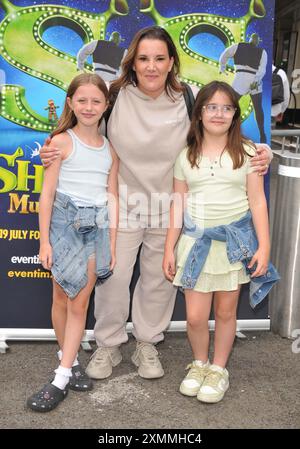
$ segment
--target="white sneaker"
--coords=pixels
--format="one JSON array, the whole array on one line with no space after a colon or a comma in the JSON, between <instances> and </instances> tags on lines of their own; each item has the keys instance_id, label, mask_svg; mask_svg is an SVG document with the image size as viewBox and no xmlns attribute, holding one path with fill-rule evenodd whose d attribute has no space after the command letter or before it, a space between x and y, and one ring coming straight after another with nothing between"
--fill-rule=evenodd
<instances>
[{"instance_id":1,"label":"white sneaker","mask_svg":"<svg viewBox=\"0 0 300 449\"><path fill-rule=\"evenodd\" d=\"M153 344L145 342L137 342L136 350L135 351L131 358L132 362L138 367L138 372L139 376L147 379L158 378L162 377L164 375L164 371L158 357L158 352Z\"/></svg>"},{"instance_id":2,"label":"white sneaker","mask_svg":"<svg viewBox=\"0 0 300 449\"><path fill-rule=\"evenodd\" d=\"M120 351L119 346L115 346L111 347L99 347L93 354L90 359L90 361L86 369L86 372L90 378L95 379L104 379L108 377L112 374L112 368L118 365L122 361L122 356Z\"/></svg>"},{"instance_id":3,"label":"white sneaker","mask_svg":"<svg viewBox=\"0 0 300 449\"><path fill-rule=\"evenodd\" d=\"M194 361L185 368L190 370L181 383L179 390L183 395L190 396L197 396L199 390L203 382L208 371L210 365L208 360L206 363L200 361Z\"/></svg>"},{"instance_id":4,"label":"white sneaker","mask_svg":"<svg viewBox=\"0 0 300 449\"><path fill-rule=\"evenodd\" d=\"M221 367L216 365L211 365L208 370L208 372L201 386L197 395L197 400L208 403L215 403L221 401L223 398L225 393L229 387L229 374L226 368Z\"/></svg>"}]
</instances>

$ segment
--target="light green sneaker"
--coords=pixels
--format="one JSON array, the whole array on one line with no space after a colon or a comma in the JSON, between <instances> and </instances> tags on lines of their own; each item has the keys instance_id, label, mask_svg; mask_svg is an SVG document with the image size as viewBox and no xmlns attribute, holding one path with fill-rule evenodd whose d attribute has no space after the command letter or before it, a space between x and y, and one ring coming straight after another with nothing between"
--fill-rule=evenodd
<instances>
[{"instance_id":1,"label":"light green sneaker","mask_svg":"<svg viewBox=\"0 0 300 449\"><path fill-rule=\"evenodd\" d=\"M185 368L190 370L183 380L180 385L179 391L184 395L189 396L197 396L199 390L203 382L208 371L210 365L208 360L206 363L200 361L194 361Z\"/></svg>"},{"instance_id":2,"label":"light green sneaker","mask_svg":"<svg viewBox=\"0 0 300 449\"><path fill-rule=\"evenodd\" d=\"M197 397L198 400L203 402L210 403L215 403L221 401L223 398L225 393L229 387L229 374L226 368L221 367L216 365L211 365L208 370L208 373L198 392Z\"/></svg>"}]
</instances>

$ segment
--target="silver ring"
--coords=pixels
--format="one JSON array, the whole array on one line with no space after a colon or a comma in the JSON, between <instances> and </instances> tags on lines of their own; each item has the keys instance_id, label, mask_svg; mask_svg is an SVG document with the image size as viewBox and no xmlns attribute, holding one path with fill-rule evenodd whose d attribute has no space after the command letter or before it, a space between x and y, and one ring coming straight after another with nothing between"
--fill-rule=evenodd
<instances>
[{"instance_id":1,"label":"silver ring","mask_svg":"<svg viewBox=\"0 0 300 449\"><path fill-rule=\"evenodd\" d=\"M41 162L43 166L44 164L44 159L41 158Z\"/></svg>"}]
</instances>

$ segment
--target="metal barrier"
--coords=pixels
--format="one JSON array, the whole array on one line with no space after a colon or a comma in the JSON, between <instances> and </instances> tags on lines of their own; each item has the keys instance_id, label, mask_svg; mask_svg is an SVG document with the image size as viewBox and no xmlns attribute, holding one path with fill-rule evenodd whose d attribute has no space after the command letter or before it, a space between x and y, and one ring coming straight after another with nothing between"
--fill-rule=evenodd
<instances>
[{"instance_id":1,"label":"metal barrier","mask_svg":"<svg viewBox=\"0 0 300 449\"><path fill-rule=\"evenodd\" d=\"M292 140L294 137L296 141L295 144L295 152L297 153L300 149L299 141L300 139L300 129L298 130L294 129L290 130L282 130L272 129L271 132L271 136L274 137L282 137L281 148L281 154L283 154L286 150L285 145L286 147L286 138L288 137L290 138L289 149L291 146Z\"/></svg>"},{"instance_id":2,"label":"metal barrier","mask_svg":"<svg viewBox=\"0 0 300 449\"><path fill-rule=\"evenodd\" d=\"M269 296L270 327L273 332L277 333L283 337L291 338L295 337L299 334L300 324L300 159L299 144L300 130L272 130L271 135L283 137L282 150L273 151L274 155L278 160L278 173L272 241L271 259L280 274L281 279L273 288ZM295 152L285 149L287 137L295 137L296 141Z\"/></svg>"}]
</instances>

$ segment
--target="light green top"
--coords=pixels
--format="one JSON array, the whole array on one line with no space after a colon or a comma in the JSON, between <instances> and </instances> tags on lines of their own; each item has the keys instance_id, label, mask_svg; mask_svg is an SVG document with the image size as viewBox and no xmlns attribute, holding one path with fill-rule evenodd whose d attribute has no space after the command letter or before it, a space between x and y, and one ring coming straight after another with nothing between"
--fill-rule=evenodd
<instances>
[{"instance_id":1,"label":"light green top","mask_svg":"<svg viewBox=\"0 0 300 449\"><path fill-rule=\"evenodd\" d=\"M219 157L212 161L207 156L202 156L197 167L192 168L187 158L187 147L181 151L176 160L174 170L174 177L179 180L185 180L188 186L187 209L194 222L199 226L209 227L221 224L227 224L241 217L249 209L249 205L246 187L247 179L247 174L253 172L250 162L251 157L246 156L246 160L244 164L241 168L233 170L233 164L227 150ZM252 156L256 151L247 145L245 148L248 154Z\"/></svg>"},{"instance_id":2,"label":"light green top","mask_svg":"<svg viewBox=\"0 0 300 449\"><path fill-rule=\"evenodd\" d=\"M249 205L246 188L247 184L247 174L253 171L250 162L251 157L246 157L245 163L241 168L233 170L233 163L227 151L221 156L212 161L207 157L202 157L199 163L199 168L195 167L192 169L187 157L187 147L178 156L175 164L174 173L175 178L186 181L189 190L187 204L187 209L193 220L200 227L211 227L230 223L241 218L249 210ZM221 290L225 291L236 290L239 285L249 281L241 262L230 264L227 256L226 243L220 241L212 240L210 250L200 276L193 290L204 292ZM177 248L177 271L174 281L174 285L181 285L181 278L186 260L194 243L195 239L182 233ZM249 155L254 155L256 151L247 145L246 150Z\"/></svg>"}]
</instances>

